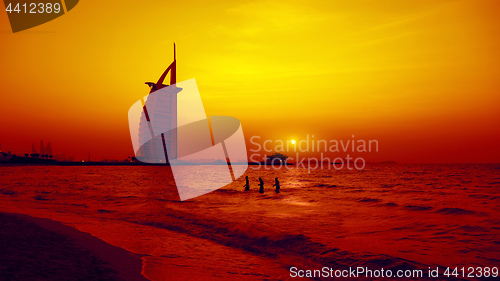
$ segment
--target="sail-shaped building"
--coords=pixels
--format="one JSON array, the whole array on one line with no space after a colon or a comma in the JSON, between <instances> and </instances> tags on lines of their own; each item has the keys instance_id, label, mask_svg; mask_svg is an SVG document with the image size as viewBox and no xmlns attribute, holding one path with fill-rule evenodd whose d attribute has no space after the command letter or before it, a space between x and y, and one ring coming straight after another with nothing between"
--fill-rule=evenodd
<instances>
[{"instance_id":1,"label":"sail-shaped building","mask_svg":"<svg viewBox=\"0 0 500 281\"><path fill-rule=\"evenodd\" d=\"M139 124L139 142L144 144L137 153L136 157L139 161L147 163L168 163L170 159L177 159L177 95L182 89L176 86L176 65L175 42L174 44L174 60L164 72L156 83L152 82L145 82L150 88L149 95L143 101L143 110ZM164 84L165 79L170 72L170 85Z\"/></svg>"}]
</instances>

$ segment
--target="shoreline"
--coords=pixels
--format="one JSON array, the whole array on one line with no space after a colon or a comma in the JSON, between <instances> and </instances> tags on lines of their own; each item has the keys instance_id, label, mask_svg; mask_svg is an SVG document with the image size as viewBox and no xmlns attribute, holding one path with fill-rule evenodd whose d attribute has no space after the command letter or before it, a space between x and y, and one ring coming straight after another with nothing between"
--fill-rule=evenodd
<instances>
[{"instance_id":1,"label":"shoreline","mask_svg":"<svg viewBox=\"0 0 500 281\"><path fill-rule=\"evenodd\" d=\"M84 278L96 278L100 280L150 280L141 275L143 261L139 256L119 247L111 245L96 237L54 220L30 216L25 214L0 212L0 231L2 254L0 254L1 265L0 276L17 280L31 280L36 277L40 280L80 280Z\"/></svg>"},{"instance_id":2,"label":"shoreline","mask_svg":"<svg viewBox=\"0 0 500 281\"><path fill-rule=\"evenodd\" d=\"M129 168L84 168L76 167L71 169L32 167L6 168L2 181L6 184L0 190L1 211L19 213L55 220L97 237L109 243L141 256L143 262L142 275L152 280L208 280L226 278L283 280L290 275L288 268L299 265L314 268L325 265L334 267L365 266L375 269L425 269L429 266L453 266L467 263L476 266L494 266L498 259L496 254L498 229L490 227L499 221L495 203L500 199L496 191L498 186L498 166L460 166L444 167L424 166L381 166L368 169L363 173L353 172L329 173L325 172L310 174L305 171L282 172L271 173L264 170L249 170L247 174L252 178L262 177L268 183L278 174L283 183L283 193L258 195L254 187L251 192L244 192L242 179L220 190L186 202L173 201L170 195L176 191L168 188L171 178L161 167ZM460 251L469 246L465 241L472 241L478 248Z\"/></svg>"},{"instance_id":3,"label":"shoreline","mask_svg":"<svg viewBox=\"0 0 500 281\"><path fill-rule=\"evenodd\" d=\"M232 247L228 245L222 245L210 239L205 239L180 232L143 224L139 224L133 221L124 221L101 217L97 219L58 211L48 211L44 209L26 207L22 208L17 203L4 201L5 205L0 212L0 217L3 213L14 214L25 214L28 219L38 220L38 213L49 221L56 224L70 225L73 230L81 231L85 234L90 233L101 240L126 250L136 256L140 256L142 260L142 276L138 279L130 278L126 280L180 280L184 281L211 280L232 280L236 278L243 278L243 280L292 280L288 276L288 269L277 260L266 256L248 252L238 247ZM120 278L92 278L89 280L124 280ZM49 278L40 280L87 280L85 279L60 279ZM31 239L42 239L35 233L30 233ZM19 278L14 280L33 280L33 278ZM0 266L0 280L3 271ZM141 269L139 267L134 273L139 273ZM107 267L118 271L112 266ZM74 255L70 254L70 258Z\"/></svg>"}]
</instances>

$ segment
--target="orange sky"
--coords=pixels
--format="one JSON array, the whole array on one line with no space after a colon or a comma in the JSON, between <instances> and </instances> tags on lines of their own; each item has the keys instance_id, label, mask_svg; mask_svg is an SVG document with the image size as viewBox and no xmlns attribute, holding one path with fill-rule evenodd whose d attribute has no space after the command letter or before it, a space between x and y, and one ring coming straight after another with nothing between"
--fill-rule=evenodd
<instances>
[{"instance_id":1,"label":"orange sky","mask_svg":"<svg viewBox=\"0 0 500 281\"><path fill-rule=\"evenodd\" d=\"M51 141L55 154L64 153L85 159L90 151L92 158L124 158L133 155L128 128L127 113L129 107L148 92L145 81L156 81L172 59L172 41L177 43L178 82L195 77L208 115L230 115L241 120L246 138L256 135L271 139L298 139L314 134L317 139L349 139L353 133L358 138L379 140L380 152L365 156L369 161L392 160L404 162L500 162L500 36L500 4L496 1L316 1L193 1L137 1L134 5L120 1L88 1L81 1L70 13L40 26L13 35L5 12L0 12L0 94L0 142L2 150L20 154L31 151L31 144Z\"/></svg>"}]
</instances>

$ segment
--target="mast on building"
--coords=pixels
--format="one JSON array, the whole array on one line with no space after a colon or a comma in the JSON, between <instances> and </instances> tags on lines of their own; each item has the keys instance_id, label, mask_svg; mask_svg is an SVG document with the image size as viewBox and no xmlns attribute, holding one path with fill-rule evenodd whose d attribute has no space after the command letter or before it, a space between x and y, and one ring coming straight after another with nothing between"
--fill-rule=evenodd
<instances>
[{"instance_id":1,"label":"mast on building","mask_svg":"<svg viewBox=\"0 0 500 281\"><path fill-rule=\"evenodd\" d=\"M151 142L144 148L143 155L145 158L146 162L155 163L168 163L169 159L177 159L177 95L182 89L176 86L176 47L174 42L174 57L173 61L163 73L156 83L152 82L145 82L150 88L149 96L143 107L143 111L147 124L140 125L139 136L141 139L141 134L147 134L146 131L149 131ZM162 136L155 136L153 130L151 116L155 116L155 120L153 120L156 124L161 123L161 128L168 129L160 135ZM164 84L165 79L170 72L170 77L169 84ZM159 90L163 91L157 95L150 95ZM168 88L163 90L162 89L168 86Z\"/></svg>"}]
</instances>

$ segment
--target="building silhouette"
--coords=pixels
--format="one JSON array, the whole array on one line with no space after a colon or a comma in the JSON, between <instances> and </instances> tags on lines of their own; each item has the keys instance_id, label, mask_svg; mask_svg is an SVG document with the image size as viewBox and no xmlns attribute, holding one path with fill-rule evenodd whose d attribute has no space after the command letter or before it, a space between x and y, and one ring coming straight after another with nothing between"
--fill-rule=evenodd
<instances>
[{"instance_id":1,"label":"building silhouette","mask_svg":"<svg viewBox=\"0 0 500 281\"><path fill-rule=\"evenodd\" d=\"M45 153L48 155L53 155L52 153L52 149L50 141L45 148Z\"/></svg>"},{"instance_id":2,"label":"building silhouette","mask_svg":"<svg viewBox=\"0 0 500 281\"><path fill-rule=\"evenodd\" d=\"M169 159L177 159L177 95L182 89L175 86L176 82L176 66L175 43L174 44L174 60L164 72L156 83L152 82L145 82L150 88L149 94L143 105L143 110L139 124L139 142L144 143L139 150L136 156L139 161L149 163L168 163ZM170 72L170 85L164 84L164 80Z\"/></svg>"},{"instance_id":3,"label":"building silhouette","mask_svg":"<svg viewBox=\"0 0 500 281\"><path fill-rule=\"evenodd\" d=\"M42 155L46 154L45 151L45 149L44 144L42 139L40 142L40 154Z\"/></svg>"}]
</instances>

